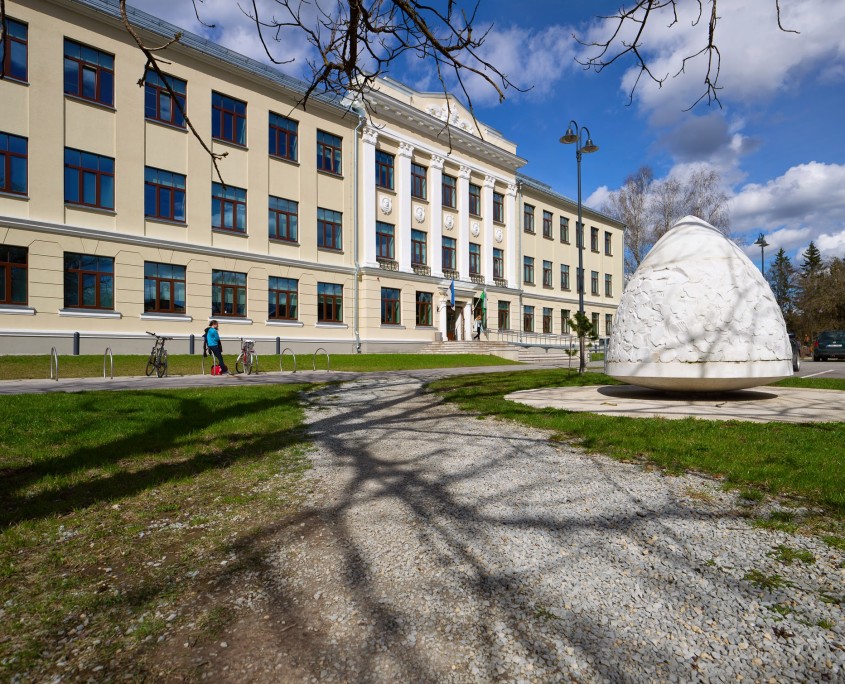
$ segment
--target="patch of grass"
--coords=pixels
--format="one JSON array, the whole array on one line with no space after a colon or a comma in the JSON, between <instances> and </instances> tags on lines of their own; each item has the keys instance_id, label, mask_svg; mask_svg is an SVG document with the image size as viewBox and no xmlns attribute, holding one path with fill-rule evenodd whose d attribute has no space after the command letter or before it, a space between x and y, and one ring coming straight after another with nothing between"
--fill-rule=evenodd
<instances>
[{"instance_id":1,"label":"patch of grass","mask_svg":"<svg viewBox=\"0 0 845 684\"><path fill-rule=\"evenodd\" d=\"M827 619L820 619L814 624L817 626L827 630L831 630L835 627L835 623L831 620Z\"/></svg>"},{"instance_id":2,"label":"patch of grass","mask_svg":"<svg viewBox=\"0 0 845 684\"><path fill-rule=\"evenodd\" d=\"M534 616L539 619L545 621L555 620L558 619L557 616L550 611L544 606L540 605L536 605L534 609Z\"/></svg>"},{"instance_id":3,"label":"patch of grass","mask_svg":"<svg viewBox=\"0 0 845 684\"><path fill-rule=\"evenodd\" d=\"M739 493L740 498L746 501L755 502L759 502L765 498L765 494L759 490L755 489L742 489Z\"/></svg>"},{"instance_id":4,"label":"patch of grass","mask_svg":"<svg viewBox=\"0 0 845 684\"><path fill-rule=\"evenodd\" d=\"M779 545L767 555L787 565L791 565L795 561L799 561L805 564L811 564L815 563L815 556L809 551L801 549L794 549L785 545Z\"/></svg>"},{"instance_id":5,"label":"patch of grass","mask_svg":"<svg viewBox=\"0 0 845 684\"><path fill-rule=\"evenodd\" d=\"M774 612L783 617L785 617L793 612L792 608L786 605L777 603L767 606L770 611Z\"/></svg>"},{"instance_id":6,"label":"patch of grass","mask_svg":"<svg viewBox=\"0 0 845 684\"><path fill-rule=\"evenodd\" d=\"M759 518L753 521L753 525L760 528L781 531L788 533L793 533L798 529L798 525L794 519L794 515L785 511L773 511L768 518Z\"/></svg>"},{"instance_id":7,"label":"patch of grass","mask_svg":"<svg viewBox=\"0 0 845 684\"><path fill-rule=\"evenodd\" d=\"M552 431L561 441L574 441L590 451L601 452L620 459L651 462L670 472L699 471L721 476L732 487L774 495L793 495L836 516L845 516L845 422L796 424L790 423L759 424L739 421L679 420L615 417L553 409L537 409L503 399L510 392L536 388L618 384L613 379L598 373L579 374L565 369L453 377L432 383L430 388L443 394L446 400L477 414L515 420L529 426ZM845 390L845 379L834 382L837 389Z\"/></svg>"},{"instance_id":8,"label":"patch of grass","mask_svg":"<svg viewBox=\"0 0 845 684\"><path fill-rule=\"evenodd\" d=\"M515 362L494 355L471 354L337 354L330 357L330 370L364 372L486 366L519 365ZM0 356L0 380L45 379L50 377L50 356ZM59 378L103 377L103 355L60 355L59 360ZM203 374L203 358L201 354L191 355L170 354L168 358L168 376ZM148 357L144 355L114 355L114 377L137 376L144 375ZM263 372L279 372L279 356L275 355L260 356L259 369ZM314 361L313 355L302 354L297 357L298 370L312 370ZM326 356L317 355L316 364L318 370L326 370ZM228 354L224 357L233 372L236 353ZM293 364L288 354L285 363L285 372L291 372ZM211 361L205 358L205 374L210 373ZM236 350L236 346L230 344L229 348Z\"/></svg>"},{"instance_id":9,"label":"patch of grass","mask_svg":"<svg viewBox=\"0 0 845 684\"><path fill-rule=\"evenodd\" d=\"M824 535L820 538L827 544L833 548L840 550L845 550L845 538L837 535Z\"/></svg>"},{"instance_id":10,"label":"patch of grass","mask_svg":"<svg viewBox=\"0 0 845 684\"><path fill-rule=\"evenodd\" d=\"M767 575L755 569L750 571L743 576L743 580L749 581L761 588L770 590L779 588L793 586L790 582L777 574Z\"/></svg>"},{"instance_id":11,"label":"patch of grass","mask_svg":"<svg viewBox=\"0 0 845 684\"><path fill-rule=\"evenodd\" d=\"M699 489L692 487L686 487L684 491L686 495L691 499L709 503L713 501L713 496L709 492Z\"/></svg>"},{"instance_id":12,"label":"patch of grass","mask_svg":"<svg viewBox=\"0 0 845 684\"><path fill-rule=\"evenodd\" d=\"M236 548L255 554L263 534L293 513L304 495L300 477L309 466L301 426L301 384L178 390L6 396L0 406L0 568L0 604L4 611L0 626L0 680L49 681L72 670L79 681L117 678L118 674L131 670L143 679L145 656L161 637L174 632L192 600L208 596L209 588L238 580L237 569L246 564L227 565ZM203 607L211 617L226 610L205 597ZM67 671L56 663L69 662Z\"/></svg>"}]
</instances>

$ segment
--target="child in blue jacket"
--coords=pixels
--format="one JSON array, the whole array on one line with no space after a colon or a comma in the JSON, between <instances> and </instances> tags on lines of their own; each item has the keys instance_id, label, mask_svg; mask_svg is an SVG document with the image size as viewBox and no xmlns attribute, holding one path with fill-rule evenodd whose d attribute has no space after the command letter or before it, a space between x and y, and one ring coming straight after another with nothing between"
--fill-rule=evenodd
<instances>
[{"instance_id":1,"label":"child in blue jacket","mask_svg":"<svg viewBox=\"0 0 845 684\"><path fill-rule=\"evenodd\" d=\"M218 331L218 320L211 320L209 326L206 330L206 344L209 350L217 360L221 370L221 374L227 373L233 375L228 369L223 359L222 350L222 345Z\"/></svg>"}]
</instances>

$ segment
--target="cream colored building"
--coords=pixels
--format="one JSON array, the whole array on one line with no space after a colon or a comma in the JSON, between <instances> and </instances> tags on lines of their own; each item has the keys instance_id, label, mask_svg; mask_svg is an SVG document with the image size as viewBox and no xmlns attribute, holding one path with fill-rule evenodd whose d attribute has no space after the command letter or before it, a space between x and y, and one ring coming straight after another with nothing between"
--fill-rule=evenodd
<instances>
[{"instance_id":1,"label":"cream colored building","mask_svg":"<svg viewBox=\"0 0 845 684\"><path fill-rule=\"evenodd\" d=\"M80 353L146 351L150 345L147 329L175 338L171 351L187 352L191 335L199 337L211 317L219 319L223 339L252 338L262 354L290 346L296 351L411 351L437 339L470 339L473 319L486 303L487 336L508 338L567 333L565 318L578 310L575 203L522 174L515 144L473 119L460 104L442 94L418 93L385 78L369 96L369 117L360 104L314 96L305 110L296 106L306 84L189 33L166 51L163 67L195 130L221 158L219 179L209 156L189 130L171 96L153 73L139 86L146 61L120 23L115 0L6 0L9 24L0 90L0 353L71 353L75 336ZM606 336L622 289L623 225L585 209L585 309ZM129 20L152 45L173 36L177 28L133 9Z\"/></svg>"}]
</instances>

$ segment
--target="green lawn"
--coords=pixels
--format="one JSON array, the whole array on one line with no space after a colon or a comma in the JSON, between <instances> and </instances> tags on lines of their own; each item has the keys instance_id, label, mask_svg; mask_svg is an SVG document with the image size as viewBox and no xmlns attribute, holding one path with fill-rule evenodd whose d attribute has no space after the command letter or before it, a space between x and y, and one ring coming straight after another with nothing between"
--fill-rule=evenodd
<instances>
[{"instance_id":1,"label":"green lawn","mask_svg":"<svg viewBox=\"0 0 845 684\"><path fill-rule=\"evenodd\" d=\"M329 356L331 370L368 372L377 371L505 365L516 363L496 356L468 354L433 355L417 354L338 354ZM0 356L0 380L41 379L50 377L50 356ZM103 377L103 356L73 356L59 356L59 378L94 377ZM194 375L203 373L203 357L199 355L170 355L168 361L168 375ZM114 357L114 376L133 376L144 375L148 356L123 355ZM266 372L280 372L280 357L275 354L259 357L259 369ZM313 354L297 355L297 370L312 370L315 359ZM289 372L294 368L290 354L286 354L283 363L284 372ZM316 368L322 370L326 368L326 356L320 353L316 358ZM234 373L236 354L225 354L224 359ZM205 372L210 373L211 361L205 358Z\"/></svg>"},{"instance_id":2,"label":"green lawn","mask_svg":"<svg viewBox=\"0 0 845 684\"><path fill-rule=\"evenodd\" d=\"M309 466L301 430L301 384L208 389L7 396L0 401L0 474L0 604L4 609L0 627L0 680L9 681L14 673L30 672L31 681L47 681L63 671L55 665L62 660L89 663L87 673L73 671L73 679L101 678L89 668L105 665L112 678L122 670L141 676L143 657L168 625L162 616L184 607L186 598L208 590L209 583L219 581L232 548L285 519L305 494L300 477ZM201 607L197 625L218 621L211 603Z\"/></svg>"},{"instance_id":3,"label":"green lawn","mask_svg":"<svg viewBox=\"0 0 845 684\"><path fill-rule=\"evenodd\" d=\"M845 422L796 424L782 423L759 424L737 421L679 420L613 417L551 409L537 409L504 400L504 395L514 391L543 387L616 384L611 378L595 372L580 376L565 369L449 378L433 383L431 387L462 408L484 415L513 419L531 426L554 431L561 440L573 439L588 449L624 459L645 459L673 472L692 470L723 476L731 486L755 488L771 494L795 495L838 516L845 516ZM789 379L783 385L845 390L845 380Z\"/></svg>"}]
</instances>

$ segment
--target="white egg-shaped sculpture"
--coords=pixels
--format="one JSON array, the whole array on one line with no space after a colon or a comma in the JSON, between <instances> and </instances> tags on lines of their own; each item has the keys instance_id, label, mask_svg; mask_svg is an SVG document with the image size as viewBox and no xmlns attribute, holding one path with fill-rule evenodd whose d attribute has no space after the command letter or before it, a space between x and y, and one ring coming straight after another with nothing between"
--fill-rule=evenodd
<instances>
[{"instance_id":1,"label":"white egg-shaped sculpture","mask_svg":"<svg viewBox=\"0 0 845 684\"><path fill-rule=\"evenodd\" d=\"M773 382L792 375L790 343L781 311L766 280L737 245L712 226L697 217L687 216L676 223L655 245L643 260L624 290L607 348L607 374L632 385L674 392L715 392L748 388Z\"/></svg>"}]
</instances>

